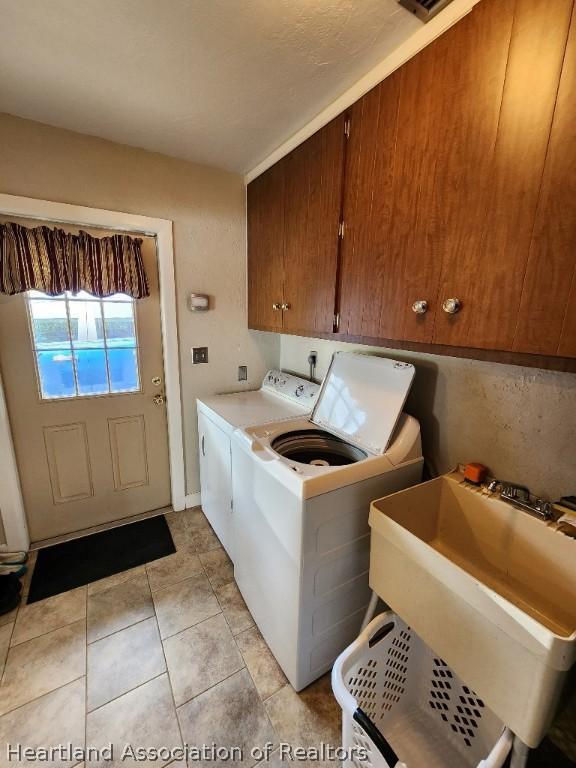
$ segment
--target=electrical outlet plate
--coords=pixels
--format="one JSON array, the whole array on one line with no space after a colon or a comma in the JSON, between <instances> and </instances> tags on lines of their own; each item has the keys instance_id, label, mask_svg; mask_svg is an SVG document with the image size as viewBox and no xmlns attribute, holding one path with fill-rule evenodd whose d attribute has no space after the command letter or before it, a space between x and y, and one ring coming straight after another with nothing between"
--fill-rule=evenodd
<instances>
[{"instance_id":1,"label":"electrical outlet plate","mask_svg":"<svg viewBox=\"0 0 576 768\"><path fill-rule=\"evenodd\" d=\"M243 365L239 365L241 366L238 366L238 381L247 381L248 376L247 371L247 366Z\"/></svg>"},{"instance_id":2,"label":"electrical outlet plate","mask_svg":"<svg viewBox=\"0 0 576 768\"><path fill-rule=\"evenodd\" d=\"M192 364L208 363L208 347L193 347L192 350Z\"/></svg>"}]
</instances>

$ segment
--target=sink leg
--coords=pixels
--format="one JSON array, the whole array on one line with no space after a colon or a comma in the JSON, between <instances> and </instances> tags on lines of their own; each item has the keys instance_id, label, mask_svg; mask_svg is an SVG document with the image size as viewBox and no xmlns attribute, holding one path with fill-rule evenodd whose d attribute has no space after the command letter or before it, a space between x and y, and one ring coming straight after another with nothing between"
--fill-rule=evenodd
<instances>
[{"instance_id":1,"label":"sink leg","mask_svg":"<svg viewBox=\"0 0 576 768\"><path fill-rule=\"evenodd\" d=\"M374 617L376 611L379 598L376 592L372 591L371 598L364 617L361 628L363 630L370 622Z\"/></svg>"},{"instance_id":2,"label":"sink leg","mask_svg":"<svg viewBox=\"0 0 576 768\"><path fill-rule=\"evenodd\" d=\"M510 768L524 768L527 764L530 750L528 746L523 743L516 735L514 738L512 750L512 756L510 764Z\"/></svg>"}]
</instances>

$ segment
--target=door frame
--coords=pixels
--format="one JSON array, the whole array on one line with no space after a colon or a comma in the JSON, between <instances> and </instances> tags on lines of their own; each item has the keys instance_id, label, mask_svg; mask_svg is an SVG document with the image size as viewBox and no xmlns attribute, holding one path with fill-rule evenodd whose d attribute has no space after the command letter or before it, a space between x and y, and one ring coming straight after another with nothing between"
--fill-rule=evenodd
<instances>
[{"instance_id":1,"label":"door frame","mask_svg":"<svg viewBox=\"0 0 576 768\"><path fill-rule=\"evenodd\" d=\"M0 214L89 227L98 227L132 233L156 236L159 283L161 323L167 414L171 496L171 505L175 511L185 509L186 502L184 451L177 320L173 244L173 224L171 220L155 218L128 213L74 205L0 193ZM0 455L7 458L0 462L0 511L7 544L0 544L0 550L28 550L30 543L29 533L2 381L0 376Z\"/></svg>"}]
</instances>

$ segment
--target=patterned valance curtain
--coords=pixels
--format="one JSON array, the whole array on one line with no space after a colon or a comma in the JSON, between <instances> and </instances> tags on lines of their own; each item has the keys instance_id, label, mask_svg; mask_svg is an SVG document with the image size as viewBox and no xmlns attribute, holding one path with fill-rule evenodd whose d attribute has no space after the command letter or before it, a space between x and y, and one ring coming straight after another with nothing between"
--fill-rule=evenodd
<instances>
[{"instance_id":1,"label":"patterned valance curtain","mask_svg":"<svg viewBox=\"0 0 576 768\"><path fill-rule=\"evenodd\" d=\"M83 231L73 234L45 226L30 228L14 223L0 224L0 293L14 294L35 290L54 296L69 290L74 293L85 291L97 297L103 297L122 292L134 298L142 298L150 295L141 252L141 239L119 234L100 238L94 237Z\"/></svg>"}]
</instances>

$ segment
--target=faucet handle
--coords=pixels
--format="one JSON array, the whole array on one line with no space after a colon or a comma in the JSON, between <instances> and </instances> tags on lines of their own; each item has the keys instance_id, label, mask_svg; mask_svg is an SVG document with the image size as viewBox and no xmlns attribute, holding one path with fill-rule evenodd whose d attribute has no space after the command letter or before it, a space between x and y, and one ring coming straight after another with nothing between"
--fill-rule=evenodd
<instances>
[{"instance_id":1,"label":"faucet handle","mask_svg":"<svg viewBox=\"0 0 576 768\"><path fill-rule=\"evenodd\" d=\"M501 484L502 488L501 491L501 495L506 498L513 500L528 501L530 498L530 490L525 486L503 481Z\"/></svg>"}]
</instances>

